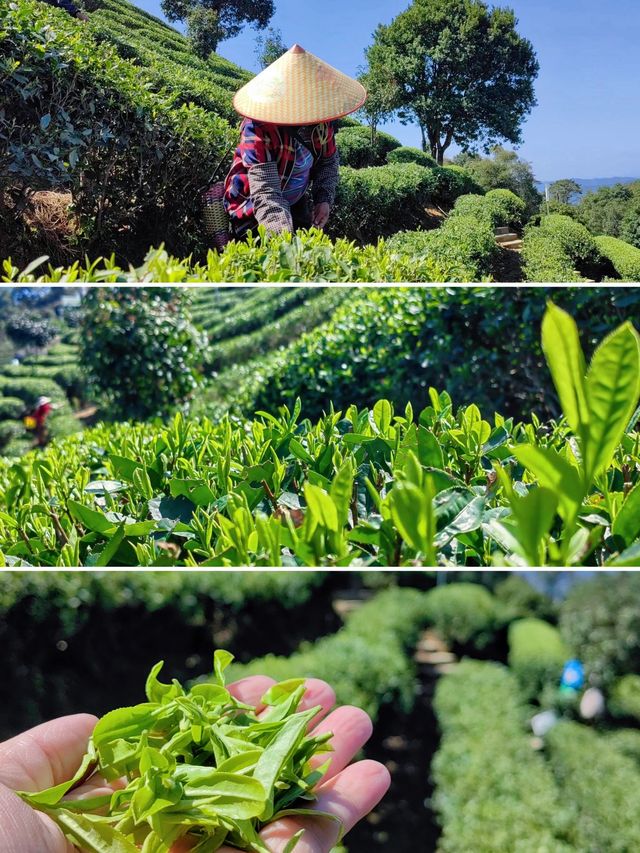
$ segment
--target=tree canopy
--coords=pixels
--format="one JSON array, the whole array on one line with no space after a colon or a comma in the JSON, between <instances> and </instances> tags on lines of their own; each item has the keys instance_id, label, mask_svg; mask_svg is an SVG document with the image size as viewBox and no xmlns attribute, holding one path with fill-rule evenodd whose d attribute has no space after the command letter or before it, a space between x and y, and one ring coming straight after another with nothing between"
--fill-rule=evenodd
<instances>
[{"instance_id":1,"label":"tree canopy","mask_svg":"<svg viewBox=\"0 0 640 853\"><path fill-rule=\"evenodd\" d=\"M162 0L161 7L168 19L174 22L181 21L186 23L189 35L196 53L205 58L224 40L238 35L245 25L251 24L262 30L266 27L274 14L274 0Z\"/></svg>"},{"instance_id":2,"label":"tree canopy","mask_svg":"<svg viewBox=\"0 0 640 853\"><path fill-rule=\"evenodd\" d=\"M560 179L550 184L549 189L549 194L551 199L562 204L570 204L574 196L578 196L582 194L582 188L574 179Z\"/></svg>"},{"instance_id":3,"label":"tree canopy","mask_svg":"<svg viewBox=\"0 0 640 853\"><path fill-rule=\"evenodd\" d=\"M260 67L264 69L274 62L288 50L287 46L284 41L282 33L280 29L271 27L263 34L259 35L256 39L255 55Z\"/></svg>"},{"instance_id":4,"label":"tree canopy","mask_svg":"<svg viewBox=\"0 0 640 853\"><path fill-rule=\"evenodd\" d=\"M413 0L412 4L388 25L379 25L374 34L374 41L367 51L368 68L367 81L373 94L393 88L392 105L402 122L416 122L421 129L423 146L441 165L446 151L454 141L464 150L486 149L500 141L520 144L522 120L536 104L533 86L539 67L532 44L516 32L517 20L512 10L500 8L489 9L482 0Z\"/></svg>"}]
</instances>

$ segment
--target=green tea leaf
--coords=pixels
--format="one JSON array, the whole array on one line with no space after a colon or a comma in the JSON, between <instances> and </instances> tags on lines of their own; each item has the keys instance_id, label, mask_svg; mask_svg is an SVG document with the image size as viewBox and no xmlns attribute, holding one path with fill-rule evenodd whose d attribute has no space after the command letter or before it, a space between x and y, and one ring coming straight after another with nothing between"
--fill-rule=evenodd
<instances>
[{"instance_id":1,"label":"green tea leaf","mask_svg":"<svg viewBox=\"0 0 640 853\"><path fill-rule=\"evenodd\" d=\"M587 482L591 483L593 478L609 466L616 448L619 444L640 397L640 337L630 323L625 323L604 339L593 354L586 381L586 391L590 415L588 435L583 452Z\"/></svg>"},{"instance_id":2,"label":"green tea leaf","mask_svg":"<svg viewBox=\"0 0 640 853\"><path fill-rule=\"evenodd\" d=\"M577 328L574 320L565 312L549 301L542 323L542 346L560 401L565 417L575 434L580 435L582 428L589 424L589 410L585 386L586 366Z\"/></svg>"}]
</instances>

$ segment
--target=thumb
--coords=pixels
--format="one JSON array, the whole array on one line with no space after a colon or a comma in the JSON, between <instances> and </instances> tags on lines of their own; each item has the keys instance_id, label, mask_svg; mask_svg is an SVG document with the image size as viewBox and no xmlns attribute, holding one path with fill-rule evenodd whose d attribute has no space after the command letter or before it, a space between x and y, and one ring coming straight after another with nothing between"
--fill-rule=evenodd
<instances>
[{"instance_id":1,"label":"thumb","mask_svg":"<svg viewBox=\"0 0 640 853\"><path fill-rule=\"evenodd\" d=\"M19 797L0 783L0 850L4 853L73 853L74 848L66 839L58 827L45 815L33 809Z\"/></svg>"}]
</instances>

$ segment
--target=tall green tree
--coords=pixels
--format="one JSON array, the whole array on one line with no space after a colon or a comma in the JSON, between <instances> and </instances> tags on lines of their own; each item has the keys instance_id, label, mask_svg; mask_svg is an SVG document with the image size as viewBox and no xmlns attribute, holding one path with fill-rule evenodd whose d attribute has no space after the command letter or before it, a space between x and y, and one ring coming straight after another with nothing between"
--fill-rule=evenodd
<instances>
[{"instance_id":1,"label":"tall green tree","mask_svg":"<svg viewBox=\"0 0 640 853\"><path fill-rule=\"evenodd\" d=\"M564 204L570 204L573 198L582 194L582 188L574 179L560 179L550 184L549 189L549 193L551 200Z\"/></svg>"},{"instance_id":2,"label":"tall green tree","mask_svg":"<svg viewBox=\"0 0 640 853\"><path fill-rule=\"evenodd\" d=\"M466 150L486 149L500 141L520 144L522 121L536 103L533 86L539 67L532 44L516 32L517 21L512 9L490 8L480 0L413 0L412 4L388 25L379 25L374 34L374 41L367 51L369 83L372 92L392 85L394 90L393 105L402 122L419 124L423 145L441 165L448 147L454 142Z\"/></svg>"},{"instance_id":3,"label":"tall green tree","mask_svg":"<svg viewBox=\"0 0 640 853\"><path fill-rule=\"evenodd\" d=\"M114 419L141 419L166 415L187 403L194 393L201 379L200 367L205 358L208 344L206 336L193 325L188 306L189 295L181 288L97 288L89 288L83 299L81 329L81 361L92 391L106 406L104 414Z\"/></svg>"},{"instance_id":4,"label":"tall green tree","mask_svg":"<svg viewBox=\"0 0 640 853\"><path fill-rule=\"evenodd\" d=\"M238 35L244 27L249 24L261 29L266 28L274 13L274 0L162 0L161 7L164 13L170 21L185 23L195 52L204 58L217 49L220 42Z\"/></svg>"},{"instance_id":5,"label":"tall green tree","mask_svg":"<svg viewBox=\"0 0 640 853\"><path fill-rule=\"evenodd\" d=\"M256 39L255 55L259 64L262 69L266 68L287 52L288 48L284 41L282 33L280 29L271 27L263 34L259 35Z\"/></svg>"}]
</instances>

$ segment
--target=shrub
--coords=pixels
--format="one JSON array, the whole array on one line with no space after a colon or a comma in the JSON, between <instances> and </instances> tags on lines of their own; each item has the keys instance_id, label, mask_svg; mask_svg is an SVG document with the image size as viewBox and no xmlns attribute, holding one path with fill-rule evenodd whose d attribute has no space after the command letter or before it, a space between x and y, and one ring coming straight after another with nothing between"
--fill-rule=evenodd
<instances>
[{"instance_id":1,"label":"shrub","mask_svg":"<svg viewBox=\"0 0 640 853\"><path fill-rule=\"evenodd\" d=\"M640 827L636 818L640 807L640 773L634 761L612 748L609 741L585 726L574 722L562 721L552 728L546 738L550 763L557 781L559 790L559 802L576 811L573 825L576 849L583 851L607 850L611 853L627 853L640 848Z\"/></svg>"},{"instance_id":2,"label":"shrub","mask_svg":"<svg viewBox=\"0 0 640 853\"><path fill-rule=\"evenodd\" d=\"M5 397L0 397L0 420L13 419L19 419L22 415L25 409L25 402L21 398L13 396L11 397L7 396Z\"/></svg>"},{"instance_id":3,"label":"shrub","mask_svg":"<svg viewBox=\"0 0 640 853\"><path fill-rule=\"evenodd\" d=\"M571 655L562 640L559 632L556 628L544 621L536 618L526 618L513 622L509 627L509 665L520 682L523 694L528 699L537 698L548 683L558 685L564 664Z\"/></svg>"},{"instance_id":4,"label":"shrub","mask_svg":"<svg viewBox=\"0 0 640 853\"><path fill-rule=\"evenodd\" d=\"M628 674L616 680L613 684L610 691L608 707L615 716L626 717L633 717L640 720L640 675L636 674Z\"/></svg>"},{"instance_id":5,"label":"shrub","mask_svg":"<svg viewBox=\"0 0 640 853\"><path fill-rule=\"evenodd\" d=\"M443 828L437 848L445 853L494 853L498 851L553 851L557 853L568 853L574 848L569 842L570 812L558 807L559 792L552 776L540 755L532 750L525 727L525 713L515 677L505 668L493 663L464 661L438 682L434 705L442 735L440 747L431 766L436 785L435 804Z\"/></svg>"},{"instance_id":6,"label":"shrub","mask_svg":"<svg viewBox=\"0 0 640 853\"><path fill-rule=\"evenodd\" d=\"M390 152L400 147L400 142L388 134L381 132L376 132L375 143L371 144L371 130L367 127L350 127L338 130L336 141L341 165L359 169L367 167L384 165Z\"/></svg>"},{"instance_id":7,"label":"shrub","mask_svg":"<svg viewBox=\"0 0 640 853\"><path fill-rule=\"evenodd\" d=\"M258 572L201 573L193 572L135 572L107 573L98 571L82 574L65 571L51 573L5 573L0 591L0 615L7 621L12 612L23 612L34 634L42 631L42 626L54 621L66 636L74 635L87 623L93 609L109 613L118 609L140 607L150 613L166 607L174 607L188 624L202 624L211 610L240 612L252 603L261 604L275 599L287 610L306 603L327 576L320 572L278 573Z\"/></svg>"},{"instance_id":8,"label":"shrub","mask_svg":"<svg viewBox=\"0 0 640 853\"><path fill-rule=\"evenodd\" d=\"M81 358L91 389L105 400L112 416L127 419L165 415L186 403L193 395L201 379L200 368L206 356L206 337L193 326L186 304L184 292L177 289L93 288L85 295L81 340Z\"/></svg>"},{"instance_id":9,"label":"shrub","mask_svg":"<svg viewBox=\"0 0 640 853\"><path fill-rule=\"evenodd\" d=\"M595 237L595 243L601 254L609 260L614 267L617 277L625 281L633 282L640 281L640 249L614 237L606 236Z\"/></svg>"},{"instance_id":10,"label":"shrub","mask_svg":"<svg viewBox=\"0 0 640 853\"><path fill-rule=\"evenodd\" d=\"M242 387L234 380L237 408L247 413L304 398L306 414L317 415L331 406L343 411L349 404L367 405L381 393L400 407L409 399L417 411L428 403L428 387L447 388L455 401L474 400L483 411L527 417L531 410L544 417L560 415L538 339L545 302L536 288L505 289L499 288L422 289L398 292L388 288L354 292L329 320L298 339L269 361L254 362ZM611 289L574 288L553 290L553 299L577 316L588 356L604 331L614 329L620 315L633 319L640 307L640 292L629 303L633 293ZM431 233L415 231L415 239L430 244ZM420 253L413 256L416 267L430 253L419 247ZM413 236L400 234L386 244L392 246Z\"/></svg>"},{"instance_id":11,"label":"shrub","mask_svg":"<svg viewBox=\"0 0 640 853\"><path fill-rule=\"evenodd\" d=\"M495 587L493 591L496 603L501 613L501 619L505 622L509 622L516 618L531 617L536 617L547 620L556 615L556 608L552 599L547 595L539 591L521 575L513 574L499 582Z\"/></svg>"},{"instance_id":12,"label":"shrub","mask_svg":"<svg viewBox=\"0 0 640 853\"><path fill-rule=\"evenodd\" d=\"M233 664L229 671L232 678L240 678L256 674L266 674L278 680L301 677L314 677L327 680L335 690L338 704L352 704L362 708L375 719L383 704L396 701L406 711L413 706L415 691L415 671L406 650L415 641L418 631L426 622L424 607L424 594L412 589L392 589L378 594L358 611L337 634L319 640L313 644L305 643L298 652L287 658L269 655L245 665Z\"/></svg>"},{"instance_id":13,"label":"shrub","mask_svg":"<svg viewBox=\"0 0 640 853\"><path fill-rule=\"evenodd\" d=\"M257 237L250 236L246 242L231 242L222 253L210 251L203 263L193 262L190 257L180 260L169 255L164 249L150 250L143 265L123 271L112 259L99 259L83 267L78 263L68 269L52 268L27 271L24 275L8 261L3 264L7 281L64 281L173 283L180 282L320 282L449 281L460 280L460 270L454 266L440 267L428 257L417 263L415 258L388 250L383 241L376 245L358 247L348 240L338 239L334 244L327 235L315 229L291 235L267 236L263 228Z\"/></svg>"},{"instance_id":14,"label":"shrub","mask_svg":"<svg viewBox=\"0 0 640 853\"><path fill-rule=\"evenodd\" d=\"M84 25L63 12L33 0L19 0L0 9L0 48L8 71L0 79L1 122L8 156L4 158L5 168L0 171L0 190L16 196L28 189L68 188L72 192L75 215L80 219L84 244L107 252L116 247L124 254L140 252L140 246L162 241L187 251L201 244L197 190L207 181L212 167L228 144L230 129L227 122L192 104L174 107L170 95L152 93L135 65L121 59L110 45L98 44Z\"/></svg>"},{"instance_id":15,"label":"shrub","mask_svg":"<svg viewBox=\"0 0 640 853\"><path fill-rule=\"evenodd\" d=\"M553 281L562 282L583 281L587 279L599 279L606 271L606 263L593 237L585 227L571 218L557 214L552 214L542 218L539 226L530 226L525 230L522 255L524 263L524 274L527 281L538 282Z\"/></svg>"},{"instance_id":16,"label":"shrub","mask_svg":"<svg viewBox=\"0 0 640 853\"><path fill-rule=\"evenodd\" d=\"M12 439L16 438L24 433L24 427L19 421L13 420L0 420L0 449L7 445Z\"/></svg>"},{"instance_id":17,"label":"shrub","mask_svg":"<svg viewBox=\"0 0 640 853\"><path fill-rule=\"evenodd\" d=\"M426 594L426 610L429 621L446 642L458 645L466 645L471 644L481 648L485 646L493 639L496 613L494 599L487 589L477 584L463 583L449 584L435 588Z\"/></svg>"},{"instance_id":18,"label":"shrub","mask_svg":"<svg viewBox=\"0 0 640 853\"><path fill-rule=\"evenodd\" d=\"M640 672L640 575L636 573L623 573L614 577L602 575L573 587L562 604L560 614L560 629L564 640L584 662L593 679L607 690L619 676Z\"/></svg>"},{"instance_id":19,"label":"shrub","mask_svg":"<svg viewBox=\"0 0 640 853\"><path fill-rule=\"evenodd\" d=\"M463 216L471 216L481 219L487 219L493 229L499 226L507 226L513 228L521 228L526 208L525 203L509 190L490 190L486 195L465 195L458 198L451 214L452 217Z\"/></svg>"},{"instance_id":20,"label":"shrub","mask_svg":"<svg viewBox=\"0 0 640 853\"><path fill-rule=\"evenodd\" d=\"M59 385L50 379L34 377L11 377L0 374L0 394L5 397L15 397L23 401L26 407L30 407L34 405L39 396L48 396L55 402L63 402L65 395Z\"/></svg>"},{"instance_id":21,"label":"shrub","mask_svg":"<svg viewBox=\"0 0 640 853\"><path fill-rule=\"evenodd\" d=\"M372 242L403 229L414 229L428 225L430 221L426 208L429 203L450 207L458 196L473 191L475 186L466 173L448 168L427 169L412 163L400 163L361 169L342 167L335 206L328 225L328 232L333 236L342 236L363 243Z\"/></svg>"},{"instance_id":22,"label":"shrub","mask_svg":"<svg viewBox=\"0 0 640 853\"><path fill-rule=\"evenodd\" d=\"M402 163L413 163L428 168L433 168L437 167L437 162L431 155L418 148L407 146L398 146L387 153L387 161L389 164Z\"/></svg>"}]
</instances>

